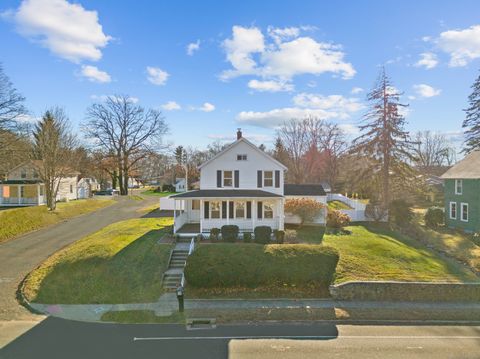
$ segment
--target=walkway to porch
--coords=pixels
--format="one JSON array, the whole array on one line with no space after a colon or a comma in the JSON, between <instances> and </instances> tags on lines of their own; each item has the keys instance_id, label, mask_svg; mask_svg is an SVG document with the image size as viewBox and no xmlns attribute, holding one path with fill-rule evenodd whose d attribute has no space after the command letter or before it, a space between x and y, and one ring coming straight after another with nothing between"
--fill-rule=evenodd
<instances>
[{"instance_id":1,"label":"walkway to porch","mask_svg":"<svg viewBox=\"0 0 480 359\"><path fill-rule=\"evenodd\" d=\"M176 231L176 234L182 235L183 234L196 234L200 233L200 223L186 223L180 228Z\"/></svg>"}]
</instances>

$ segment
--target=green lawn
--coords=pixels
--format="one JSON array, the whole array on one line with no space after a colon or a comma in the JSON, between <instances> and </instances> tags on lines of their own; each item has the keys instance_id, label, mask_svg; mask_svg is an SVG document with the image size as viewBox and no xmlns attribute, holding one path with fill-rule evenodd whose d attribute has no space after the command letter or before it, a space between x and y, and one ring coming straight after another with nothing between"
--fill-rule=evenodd
<instances>
[{"instance_id":1,"label":"green lawn","mask_svg":"<svg viewBox=\"0 0 480 359\"><path fill-rule=\"evenodd\" d=\"M105 199L98 199L93 199L77 200L64 203L57 203L57 209L53 212L49 212L46 206L37 206L0 210L0 243L14 238L25 233L58 223L66 219L97 210L115 203L115 200Z\"/></svg>"},{"instance_id":2,"label":"green lawn","mask_svg":"<svg viewBox=\"0 0 480 359\"><path fill-rule=\"evenodd\" d=\"M325 235L321 243L337 249L340 254L340 259L337 269L336 283L354 280L386 280L409 281L452 281L456 282L469 281L479 281L480 279L465 267L449 259L439 257L436 253L416 241L382 227L369 224L368 226L360 225L346 227L353 233L349 235Z\"/></svg>"},{"instance_id":3,"label":"green lawn","mask_svg":"<svg viewBox=\"0 0 480 359\"><path fill-rule=\"evenodd\" d=\"M177 194L174 192L155 192L155 191L151 189L140 192L142 195L151 196L165 197L173 194Z\"/></svg>"},{"instance_id":4,"label":"green lawn","mask_svg":"<svg viewBox=\"0 0 480 359\"><path fill-rule=\"evenodd\" d=\"M188 285L187 292L188 297L196 296L203 297L212 295L222 297L265 297L269 298L282 297L321 297L328 296L328 286L332 281L338 259L336 251L324 246L301 244L271 244L267 245L253 244L240 244L219 243L217 244L201 244L189 258L185 270L185 274Z\"/></svg>"},{"instance_id":5,"label":"green lawn","mask_svg":"<svg viewBox=\"0 0 480 359\"><path fill-rule=\"evenodd\" d=\"M48 304L74 304L150 302L156 301L163 292L161 281L162 275L166 268L172 246L168 244L157 244L165 228L173 223L172 218L143 218L123 221L112 224L58 252L49 258L38 268L28 275L23 291L29 301Z\"/></svg>"},{"instance_id":6,"label":"green lawn","mask_svg":"<svg viewBox=\"0 0 480 359\"><path fill-rule=\"evenodd\" d=\"M329 201L327 204L329 209L340 210L347 210L352 209L351 207L344 203L340 201L336 200L332 201Z\"/></svg>"},{"instance_id":7,"label":"green lawn","mask_svg":"<svg viewBox=\"0 0 480 359\"><path fill-rule=\"evenodd\" d=\"M320 244L325 232L325 226L309 226L305 225L299 228L297 225L285 225L285 241L292 241L301 240L301 243L316 244Z\"/></svg>"}]
</instances>

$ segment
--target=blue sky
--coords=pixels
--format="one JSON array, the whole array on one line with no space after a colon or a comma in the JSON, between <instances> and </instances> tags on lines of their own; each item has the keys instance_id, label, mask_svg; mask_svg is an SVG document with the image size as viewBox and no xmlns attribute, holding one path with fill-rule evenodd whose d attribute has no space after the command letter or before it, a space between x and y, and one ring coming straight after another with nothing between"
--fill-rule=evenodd
<instances>
[{"instance_id":1,"label":"blue sky","mask_svg":"<svg viewBox=\"0 0 480 359\"><path fill-rule=\"evenodd\" d=\"M315 115L339 124L352 136L364 110L366 92L372 87L381 64L385 66L397 89L405 92L403 102L410 104L407 115L409 130L439 130L458 142L468 94L480 67L480 3L476 1L256 1L229 2L225 1L93 1L37 0L15 1L3 0L0 5L0 62L16 87L25 97L33 116L39 116L48 106L59 105L64 107L75 125L79 125L89 104L111 94L128 94L143 106L162 109L170 128L169 143L204 147L215 139L232 140L237 127L242 127L246 136L270 146L277 126L287 118Z\"/></svg>"}]
</instances>

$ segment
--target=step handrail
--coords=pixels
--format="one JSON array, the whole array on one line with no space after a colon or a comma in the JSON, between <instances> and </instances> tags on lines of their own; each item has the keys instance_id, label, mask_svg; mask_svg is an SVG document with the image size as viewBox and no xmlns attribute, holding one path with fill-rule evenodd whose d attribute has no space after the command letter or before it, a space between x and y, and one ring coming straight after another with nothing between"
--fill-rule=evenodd
<instances>
[{"instance_id":1,"label":"step handrail","mask_svg":"<svg viewBox=\"0 0 480 359\"><path fill-rule=\"evenodd\" d=\"M195 237L192 237L192 239L190 243L188 255L191 255L193 252L195 248Z\"/></svg>"}]
</instances>

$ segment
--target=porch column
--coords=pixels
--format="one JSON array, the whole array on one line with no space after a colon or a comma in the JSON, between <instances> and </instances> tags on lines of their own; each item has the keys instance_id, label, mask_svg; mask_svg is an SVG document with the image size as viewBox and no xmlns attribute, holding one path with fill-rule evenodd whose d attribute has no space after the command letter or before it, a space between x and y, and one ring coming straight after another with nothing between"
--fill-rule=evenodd
<instances>
[{"instance_id":1,"label":"porch column","mask_svg":"<svg viewBox=\"0 0 480 359\"><path fill-rule=\"evenodd\" d=\"M252 202L251 214L252 222L252 231L254 231L255 227L256 218L257 214L257 207L256 200L253 199Z\"/></svg>"},{"instance_id":2,"label":"porch column","mask_svg":"<svg viewBox=\"0 0 480 359\"><path fill-rule=\"evenodd\" d=\"M228 226L229 224L229 217L230 217L229 213L230 215L229 210L230 206L229 205L230 201L229 200L225 201L227 202L226 207L227 205L227 213L226 217L227 221L226 220L227 224Z\"/></svg>"},{"instance_id":3,"label":"porch column","mask_svg":"<svg viewBox=\"0 0 480 359\"><path fill-rule=\"evenodd\" d=\"M175 198L174 201L174 234L176 233L176 229L177 225L176 220L176 202L177 202Z\"/></svg>"},{"instance_id":4,"label":"porch column","mask_svg":"<svg viewBox=\"0 0 480 359\"><path fill-rule=\"evenodd\" d=\"M284 202L285 202L284 198L281 198L279 201L280 207L279 205L278 211L278 215L279 219L278 220L279 230L284 230Z\"/></svg>"},{"instance_id":5,"label":"porch column","mask_svg":"<svg viewBox=\"0 0 480 359\"><path fill-rule=\"evenodd\" d=\"M17 203L20 204L21 204L21 185L18 185L17 188Z\"/></svg>"},{"instance_id":6,"label":"porch column","mask_svg":"<svg viewBox=\"0 0 480 359\"><path fill-rule=\"evenodd\" d=\"M200 199L200 233L204 232L203 231L203 227L204 211L204 200L202 199Z\"/></svg>"},{"instance_id":7,"label":"porch column","mask_svg":"<svg viewBox=\"0 0 480 359\"><path fill-rule=\"evenodd\" d=\"M37 184L37 204L40 204L40 184Z\"/></svg>"}]
</instances>

